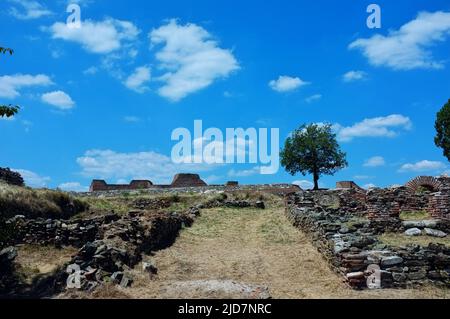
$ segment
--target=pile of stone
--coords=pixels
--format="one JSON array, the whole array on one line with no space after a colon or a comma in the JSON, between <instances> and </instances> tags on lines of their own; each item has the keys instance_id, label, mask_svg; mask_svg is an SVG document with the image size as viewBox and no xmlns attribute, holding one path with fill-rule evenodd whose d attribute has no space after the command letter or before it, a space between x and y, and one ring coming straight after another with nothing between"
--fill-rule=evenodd
<instances>
[{"instance_id":1,"label":"pile of stone","mask_svg":"<svg viewBox=\"0 0 450 319\"><path fill-rule=\"evenodd\" d=\"M142 253L149 254L154 251L165 248L173 244L183 226L192 224L194 217L200 214L198 208L191 208L183 214L173 213L163 213L131 212L126 216L110 224L102 224L99 231L102 239L86 243L72 260L68 268L69 281L78 277L81 281L81 289L90 290L105 282L111 282L126 287L130 286L133 280L126 272L142 261ZM144 270L152 274L157 272L157 268L147 262L144 266Z\"/></svg>"},{"instance_id":2,"label":"pile of stone","mask_svg":"<svg viewBox=\"0 0 450 319\"><path fill-rule=\"evenodd\" d=\"M1 180L9 184L19 186L25 186L24 181L20 173L12 171L8 168L0 168L0 180Z\"/></svg>"}]
</instances>

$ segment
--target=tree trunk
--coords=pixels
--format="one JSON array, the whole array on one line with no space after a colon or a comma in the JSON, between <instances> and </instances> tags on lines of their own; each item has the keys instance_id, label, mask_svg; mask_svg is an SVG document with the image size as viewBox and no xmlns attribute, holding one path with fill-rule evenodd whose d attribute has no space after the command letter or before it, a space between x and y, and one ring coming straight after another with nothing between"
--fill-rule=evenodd
<instances>
[{"instance_id":1,"label":"tree trunk","mask_svg":"<svg viewBox=\"0 0 450 319\"><path fill-rule=\"evenodd\" d=\"M314 173L314 189L315 191L319 190L319 182L318 184L319 179L319 175L318 173Z\"/></svg>"}]
</instances>

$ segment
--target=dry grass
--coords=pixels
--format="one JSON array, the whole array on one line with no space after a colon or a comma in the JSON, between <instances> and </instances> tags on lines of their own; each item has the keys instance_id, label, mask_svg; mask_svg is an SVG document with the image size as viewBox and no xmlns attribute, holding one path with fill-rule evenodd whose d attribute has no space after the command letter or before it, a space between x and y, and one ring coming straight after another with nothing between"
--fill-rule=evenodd
<instances>
[{"instance_id":1,"label":"dry grass","mask_svg":"<svg viewBox=\"0 0 450 319\"><path fill-rule=\"evenodd\" d=\"M423 220L430 219L431 217L429 213L425 211L416 211L414 212L402 212L400 215L400 219L404 220L404 221Z\"/></svg>"},{"instance_id":2,"label":"dry grass","mask_svg":"<svg viewBox=\"0 0 450 319\"><path fill-rule=\"evenodd\" d=\"M136 210L133 208L133 204L136 200L143 199L155 199L168 200L171 204L168 210L181 212L196 204L203 202L207 197L198 194L192 195L180 195L176 194L170 195L151 195L143 193L131 193L125 192L120 195L122 196L108 197L87 197L84 199L89 205L90 211L97 212L109 212L113 211L119 214L125 214L132 210Z\"/></svg>"},{"instance_id":3,"label":"dry grass","mask_svg":"<svg viewBox=\"0 0 450 319\"><path fill-rule=\"evenodd\" d=\"M422 235L423 236L408 236L404 234L394 233L386 233L382 235L381 234L380 239L382 243L392 246L400 247L405 245L412 244L426 247L431 243L439 244L443 244L450 247L450 238L448 237L440 238Z\"/></svg>"},{"instance_id":4,"label":"dry grass","mask_svg":"<svg viewBox=\"0 0 450 319\"><path fill-rule=\"evenodd\" d=\"M67 247L60 249L53 247L48 247L33 245L23 245L18 247L18 254L16 261L20 266L19 271L27 283L31 283L35 277L42 275L50 274L56 270L59 267L69 262L72 256L76 254L78 250L72 247Z\"/></svg>"},{"instance_id":5,"label":"dry grass","mask_svg":"<svg viewBox=\"0 0 450 319\"><path fill-rule=\"evenodd\" d=\"M40 217L49 218L66 218L83 211L87 209L86 203L63 192L44 189L34 189L9 185L4 183L0 183L0 214L4 217L8 218L17 215L24 215L30 218L36 218Z\"/></svg>"}]
</instances>

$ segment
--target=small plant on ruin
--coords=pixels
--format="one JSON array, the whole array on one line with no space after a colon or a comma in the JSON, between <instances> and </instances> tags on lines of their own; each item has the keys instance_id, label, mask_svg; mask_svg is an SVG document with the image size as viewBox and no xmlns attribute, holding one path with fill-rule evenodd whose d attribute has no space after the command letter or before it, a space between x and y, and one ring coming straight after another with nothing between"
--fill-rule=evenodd
<instances>
[{"instance_id":1,"label":"small plant on ruin","mask_svg":"<svg viewBox=\"0 0 450 319\"><path fill-rule=\"evenodd\" d=\"M322 175L333 175L338 171L348 166L346 159L346 154L341 150L335 135L332 131L331 125L322 125L312 124L310 125L303 125L292 133L290 137L286 140L284 149L280 152L281 163L288 173L294 176L298 173L305 175L309 174L313 175L314 183L314 190L319 190L319 180Z\"/></svg>"},{"instance_id":2,"label":"small plant on ruin","mask_svg":"<svg viewBox=\"0 0 450 319\"><path fill-rule=\"evenodd\" d=\"M444 152L444 157L445 155L450 162L450 99L439 112L437 115L437 119L435 125L436 130L437 134L435 138L435 143L438 147L442 148Z\"/></svg>"},{"instance_id":3,"label":"small plant on ruin","mask_svg":"<svg viewBox=\"0 0 450 319\"><path fill-rule=\"evenodd\" d=\"M9 104L10 105L1 105L0 103L0 118L5 117L7 118L12 117L17 114L20 108L17 106ZM12 49L8 48L0 47L0 54L4 54L9 53L11 56L14 52Z\"/></svg>"}]
</instances>

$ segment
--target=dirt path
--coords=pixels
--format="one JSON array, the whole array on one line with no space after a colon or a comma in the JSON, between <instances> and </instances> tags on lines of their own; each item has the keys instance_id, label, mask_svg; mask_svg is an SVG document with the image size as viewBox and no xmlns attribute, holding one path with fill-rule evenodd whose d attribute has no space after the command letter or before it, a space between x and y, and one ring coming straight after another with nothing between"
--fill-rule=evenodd
<instances>
[{"instance_id":1,"label":"dirt path","mask_svg":"<svg viewBox=\"0 0 450 319\"><path fill-rule=\"evenodd\" d=\"M155 256L149 257L158 268L158 276L152 279L138 266L134 271L135 281L133 287L123 291L132 298L245 298L245 285L253 285L266 286L273 298L380 298L445 297L447 291L434 288L424 288L420 290L391 290L358 292L348 289L342 282L342 278L332 272L325 261L302 232L291 226L285 216L281 202L276 202L265 210L245 209L215 209L203 211L202 216L197 219L193 227L183 231L175 244L168 249L156 253Z\"/></svg>"}]
</instances>

